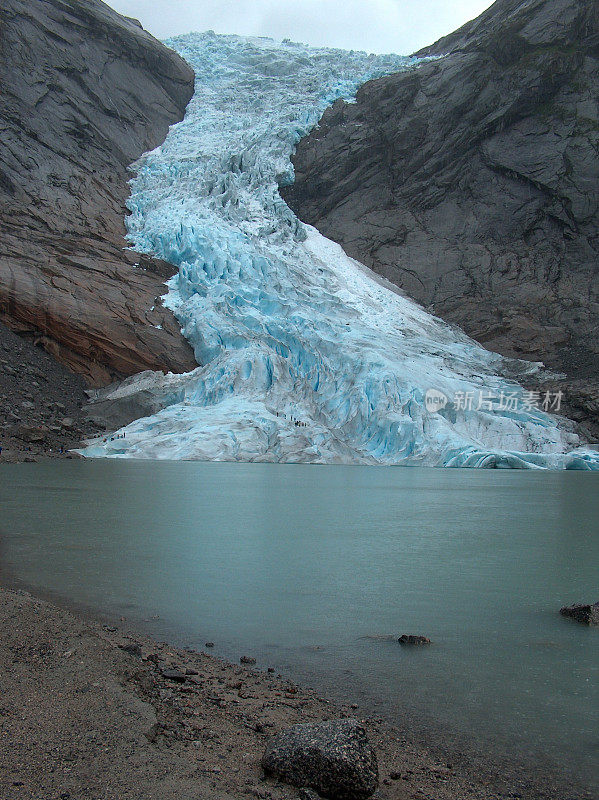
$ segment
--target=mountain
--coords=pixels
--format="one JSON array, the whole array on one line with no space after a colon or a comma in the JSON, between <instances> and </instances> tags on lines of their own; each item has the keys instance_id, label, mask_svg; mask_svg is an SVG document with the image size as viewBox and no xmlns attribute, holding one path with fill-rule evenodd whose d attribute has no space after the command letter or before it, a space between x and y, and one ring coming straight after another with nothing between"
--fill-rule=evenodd
<instances>
[{"instance_id":1,"label":"mountain","mask_svg":"<svg viewBox=\"0 0 599 800\"><path fill-rule=\"evenodd\" d=\"M424 244L422 269L437 265L458 230L479 242L468 251L474 274L485 251L494 267L506 242L475 218L473 192L488 191L488 180L473 168L472 138L487 133L479 148L499 159L497 141L508 128L496 104L522 105L523 78L504 64L486 85L478 59L496 61L498 56L482 56L476 23L439 46L451 55L423 60L308 47L284 41L193 33L168 41L172 51L96 0L11 0L3 5L0 67L3 95L0 161L0 320L48 350L98 387L124 375L128 379L99 393L98 423L127 428L89 443L85 455L96 456L586 469L599 469L598 453L583 446L571 423L550 413L558 407L525 390L538 378L538 366L494 354L416 303L298 218L280 196L308 197L309 170L300 171L301 158L315 142L324 158L314 199L354 231L356 223L374 227L409 216L400 202L419 204L418 226L406 233L404 245L445 218L444 253ZM545 35L558 23L591 37L593 17L543 16L541 3L531 3L480 23L482 40L528 7L536 26L513 35L518 41ZM549 85L568 86L579 55L567 47L568 77L555 68L563 49L560 45L542 45ZM472 92L456 67L451 81L445 71L457 58L461 71L471 57L478 91ZM455 307L484 309L484 302L454 288ZM436 110L426 126L409 119L430 102ZM585 96L585 76L595 63L591 57L581 62L577 92ZM569 170L565 192L584 183L580 170ZM486 128L474 109L488 93ZM512 205L503 222L515 225L520 206ZM559 291L584 291L572 280L559 283ZM499 207L511 197L503 187L494 194ZM399 116L396 97L412 86ZM469 203L471 228L457 217ZM386 129L375 115L394 112ZM447 197L463 177L462 196ZM537 210L558 221L537 197ZM296 185L291 157L298 143ZM163 305L164 281L175 274ZM506 184L518 178L498 170ZM576 273L581 282L588 272L583 264ZM331 103L319 129L308 136ZM395 130L404 120L406 140ZM586 151L574 147L578 165Z\"/></svg>"},{"instance_id":2,"label":"mountain","mask_svg":"<svg viewBox=\"0 0 599 800\"><path fill-rule=\"evenodd\" d=\"M570 415L589 423L599 423L599 280L599 5L593 0L499 0L479 18L417 54L426 59L417 70L399 73L369 82L358 91L355 104L339 101L324 113L319 125L299 143L294 159L295 183L281 188L281 194L298 216L344 247L345 251L394 283L436 315L459 326L486 347L502 354L541 362L568 378L553 383L566 391Z\"/></svg>"},{"instance_id":3,"label":"mountain","mask_svg":"<svg viewBox=\"0 0 599 800\"><path fill-rule=\"evenodd\" d=\"M0 320L15 331L27 336L95 385L148 368L181 371L195 367L193 354L173 317L156 298L164 293L164 280L176 271L169 265L128 251L124 225L131 162L163 141L170 125L181 119L194 89L194 74L182 59L144 31L136 21L124 18L96 0L3 0L0 16L0 133Z\"/></svg>"}]
</instances>

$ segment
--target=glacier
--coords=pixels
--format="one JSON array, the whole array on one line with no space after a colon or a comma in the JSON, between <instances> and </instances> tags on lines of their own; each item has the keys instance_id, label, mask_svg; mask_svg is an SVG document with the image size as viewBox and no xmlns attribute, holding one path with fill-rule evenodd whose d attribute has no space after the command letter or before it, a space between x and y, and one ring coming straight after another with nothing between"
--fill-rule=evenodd
<instances>
[{"instance_id":1,"label":"glacier","mask_svg":"<svg viewBox=\"0 0 599 800\"><path fill-rule=\"evenodd\" d=\"M134 249L171 262L180 270L170 282L163 302L173 311L195 352L198 368L184 375L143 373L108 391L106 397L152 396L152 412L112 435L90 440L80 452L87 457L224 460L555 469L599 469L599 453L583 447L568 422L537 407L519 383L541 365L507 360L489 351L431 314L344 253L340 247L298 220L279 195L278 187L294 180L291 156L297 142L315 126L326 108L340 98L351 101L361 83L384 74L419 67L416 59L308 47L287 41L219 35L210 32L177 37L166 42L191 64L196 74L195 92L183 121L171 128L164 144L137 161L129 203L128 234ZM442 408L432 408L426 400L431 390L448 400ZM479 402L459 403L459 398L478 398Z\"/></svg>"}]
</instances>

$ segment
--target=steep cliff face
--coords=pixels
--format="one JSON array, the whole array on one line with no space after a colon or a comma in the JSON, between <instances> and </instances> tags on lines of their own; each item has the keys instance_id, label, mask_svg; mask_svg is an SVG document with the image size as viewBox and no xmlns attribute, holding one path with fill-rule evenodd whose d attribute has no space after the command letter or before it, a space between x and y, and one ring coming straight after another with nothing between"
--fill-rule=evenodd
<instances>
[{"instance_id":1,"label":"steep cliff face","mask_svg":"<svg viewBox=\"0 0 599 800\"><path fill-rule=\"evenodd\" d=\"M180 121L193 91L194 73L181 58L143 31L137 22L122 17L97 0L4 0L0 12L0 239L0 320L16 331L25 333L95 385L148 368L182 371L195 367L195 360L172 315L155 298L164 293L163 281L176 271L166 264L126 251L124 219L128 194L129 164L162 142L170 124Z\"/></svg>"},{"instance_id":2,"label":"steep cliff face","mask_svg":"<svg viewBox=\"0 0 599 800\"><path fill-rule=\"evenodd\" d=\"M324 114L319 127L299 144L294 161L297 181L281 193L298 215L443 318L458 325L489 348L507 355L539 360L567 374L572 416L582 418L598 417L599 336L597 326L599 302L599 5L593 0L498 0L485 14L419 54L443 57L423 64L418 70L376 80L360 88L355 105L339 102Z\"/></svg>"}]
</instances>

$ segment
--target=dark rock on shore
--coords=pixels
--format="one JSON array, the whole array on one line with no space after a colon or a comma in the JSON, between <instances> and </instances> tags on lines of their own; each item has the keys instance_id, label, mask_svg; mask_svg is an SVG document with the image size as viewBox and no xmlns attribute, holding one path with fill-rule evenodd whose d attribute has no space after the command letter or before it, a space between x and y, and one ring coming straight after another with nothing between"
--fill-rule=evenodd
<instances>
[{"instance_id":1,"label":"dark rock on shore","mask_svg":"<svg viewBox=\"0 0 599 800\"><path fill-rule=\"evenodd\" d=\"M137 643L126 643L128 644L121 645L121 649L125 652L138 658L142 658L142 651L140 645Z\"/></svg>"},{"instance_id":2,"label":"dark rock on shore","mask_svg":"<svg viewBox=\"0 0 599 800\"><path fill-rule=\"evenodd\" d=\"M599 337L596 322L599 311L599 110L596 97L599 80L599 6L590 0L499 0L480 17L417 55L442 56L413 70L369 82L359 90L354 105L339 101L324 114L318 127L299 144L294 159L296 181L280 192L299 217L342 245L347 252L402 288L430 311L459 326L490 349L508 356L543 362L569 377L559 384L574 419L593 426L590 432L599 438Z\"/></svg>"},{"instance_id":3,"label":"dark rock on shore","mask_svg":"<svg viewBox=\"0 0 599 800\"><path fill-rule=\"evenodd\" d=\"M561 615L571 618L580 623L589 626L599 626L599 602L592 604L576 604L563 607L559 610Z\"/></svg>"},{"instance_id":4,"label":"dark rock on shore","mask_svg":"<svg viewBox=\"0 0 599 800\"><path fill-rule=\"evenodd\" d=\"M160 670L163 678L176 682L185 682L186 678L186 673L178 669L170 668L164 668Z\"/></svg>"},{"instance_id":5,"label":"dark rock on shore","mask_svg":"<svg viewBox=\"0 0 599 800\"><path fill-rule=\"evenodd\" d=\"M399 637L398 642L402 645L420 645L431 644L431 640L423 635L410 635L404 634Z\"/></svg>"},{"instance_id":6,"label":"dark rock on shore","mask_svg":"<svg viewBox=\"0 0 599 800\"><path fill-rule=\"evenodd\" d=\"M13 330L29 338L95 386L147 369L185 371L197 365L173 315L160 304L165 280L176 271L172 266L128 251L124 225L130 165L143 153L163 142L170 124L180 121L194 89L194 74L183 60L143 30L137 23L121 16L98 0L4 0L0 9L0 83L2 87L0 161L0 320Z\"/></svg>"},{"instance_id":7,"label":"dark rock on shore","mask_svg":"<svg viewBox=\"0 0 599 800\"><path fill-rule=\"evenodd\" d=\"M376 756L369 742L365 730L355 718L336 721L296 725L286 730L274 738L267 747L261 762L265 772L295 786L315 789L320 795L336 800L363 800L374 793L378 785L378 768Z\"/></svg>"}]
</instances>

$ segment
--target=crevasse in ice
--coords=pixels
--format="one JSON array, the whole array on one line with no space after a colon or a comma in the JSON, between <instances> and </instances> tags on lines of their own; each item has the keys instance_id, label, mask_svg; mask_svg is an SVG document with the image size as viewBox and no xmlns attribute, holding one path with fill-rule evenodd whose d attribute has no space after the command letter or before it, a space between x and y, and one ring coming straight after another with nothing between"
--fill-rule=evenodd
<instances>
[{"instance_id":1,"label":"crevasse in ice","mask_svg":"<svg viewBox=\"0 0 599 800\"><path fill-rule=\"evenodd\" d=\"M179 36L169 42L196 70L196 91L182 123L172 127L164 144L138 161L130 200L129 235L135 249L168 260L179 267L179 274L169 282L165 303L173 310L194 349L199 368L183 376L145 374L116 390L121 396L141 390L154 394L158 411L127 426L124 437L91 443L83 452L86 456L339 463L420 464L475 467L598 468L598 454L581 448L575 434L555 417L536 409L518 384L506 377L507 362L431 315L344 254L341 248L298 220L278 194L278 185L294 180L290 157L296 144L317 123L325 108L338 98L351 99L360 83L382 74L417 67L409 58L310 48L294 43L207 34ZM443 409L426 408L425 395L432 388L450 400Z\"/></svg>"}]
</instances>

